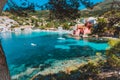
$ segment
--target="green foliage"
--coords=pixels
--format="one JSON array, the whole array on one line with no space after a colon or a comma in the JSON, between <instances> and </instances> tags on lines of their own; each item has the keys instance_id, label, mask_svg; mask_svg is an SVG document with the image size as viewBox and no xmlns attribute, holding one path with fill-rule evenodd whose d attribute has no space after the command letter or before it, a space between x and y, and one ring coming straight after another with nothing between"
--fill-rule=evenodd
<instances>
[{"instance_id":1,"label":"green foliage","mask_svg":"<svg viewBox=\"0 0 120 80\"><path fill-rule=\"evenodd\" d=\"M9 7L9 10L7 11L9 11L13 14L20 16L24 16L24 17L28 16L28 13L31 12L35 12L35 4L28 1L27 0L21 1L19 5L14 2L13 0L8 0L8 3L7 3Z\"/></svg>"},{"instance_id":2,"label":"green foliage","mask_svg":"<svg viewBox=\"0 0 120 80\"><path fill-rule=\"evenodd\" d=\"M108 18L109 23L109 27L110 25L111 27L118 23L120 23L120 11L118 10L111 10L113 11L109 11L105 13L104 14L103 16L107 18Z\"/></svg>"},{"instance_id":3,"label":"green foliage","mask_svg":"<svg viewBox=\"0 0 120 80\"><path fill-rule=\"evenodd\" d=\"M60 23L55 21L54 20L54 24L53 22L55 28L58 28L60 25Z\"/></svg>"},{"instance_id":4,"label":"green foliage","mask_svg":"<svg viewBox=\"0 0 120 80\"><path fill-rule=\"evenodd\" d=\"M62 24L64 30L65 28L67 31L70 27L68 22L66 22Z\"/></svg>"},{"instance_id":5,"label":"green foliage","mask_svg":"<svg viewBox=\"0 0 120 80\"><path fill-rule=\"evenodd\" d=\"M119 68L120 66L120 41L115 41L114 39L113 43L111 40L109 43L111 46L111 47L109 50L108 49L106 53L107 59L108 64L112 67Z\"/></svg>"},{"instance_id":6,"label":"green foliage","mask_svg":"<svg viewBox=\"0 0 120 80\"><path fill-rule=\"evenodd\" d=\"M112 17L120 17L120 12L116 10L111 10L113 11L109 11L105 13L104 14L103 16L107 18Z\"/></svg>"},{"instance_id":7,"label":"green foliage","mask_svg":"<svg viewBox=\"0 0 120 80\"><path fill-rule=\"evenodd\" d=\"M107 20L104 18L98 18L98 31L100 32L104 32L104 30L107 25Z\"/></svg>"},{"instance_id":8,"label":"green foliage","mask_svg":"<svg viewBox=\"0 0 120 80\"><path fill-rule=\"evenodd\" d=\"M108 44L112 47L113 47L119 43L120 41L119 39L109 39L109 40Z\"/></svg>"},{"instance_id":9,"label":"green foliage","mask_svg":"<svg viewBox=\"0 0 120 80\"><path fill-rule=\"evenodd\" d=\"M97 23L98 21L98 23L97 27L92 30L92 33L95 34L101 35L102 33L106 33L104 32L108 29L107 26L107 19L105 18L98 18Z\"/></svg>"},{"instance_id":10,"label":"green foliage","mask_svg":"<svg viewBox=\"0 0 120 80\"><path fill-rule=\"evenodd\" d=\"M93 61L89 61L88 64L87 64L80 68L81 73L84 74L92 74L90 75L95 74L97 74L101 72L101 69L104 64L104 62L102 61L97 61L99 62Z\"/></svg>"},{"instance_id":11,"label":"green foliage","mask_svg":"<svg viewBox=\"0 0 120 80\"><path fill-rule=\"evenodd\" d=\"M40 26L37 28L44 29L47 27L45 26Z\"/></svg>"},{"instance_id":12,"label":"green foliage","mask_svg":"<svg viewBox=\"0 0 120 80\"><path fill-rule=\"evenodd\" d=\"M46 25L47 29L48 28L54 27L54 23L52 22L48 22Z\"/></svg>"},{"instance_id":13,"label":"green foliage","mask_svg":"<svg viewBox=\"0 0 120 80\"><path fill-rule=\"evenodd\" d=\"M66 18L69 19L74 19L80 15L78 12L78 11L80 4L79 0L69 0L69 3L68 0L49 0L50 12L50 17L53 18L63 20L63 19L66 20Z\"/></svg>"},{"instance_id":14,"label":"green foliage","mask_svg":"<svg viewBox=\"0 0 120 80\"><path fill-rule=\"evenodd\" d=\"M84 5L86 8L92 9L94 5L92 1L91 3L91 0L86 0L88 1L84 0L68 0L70 1L66 0L49 0L49 8L48 8L50 11L50 18L55 19L64 20L68 20L68 19L72 20L77 18L81 16L81 13L79 11L80 4Z\"/></svg>"}]
</instances>

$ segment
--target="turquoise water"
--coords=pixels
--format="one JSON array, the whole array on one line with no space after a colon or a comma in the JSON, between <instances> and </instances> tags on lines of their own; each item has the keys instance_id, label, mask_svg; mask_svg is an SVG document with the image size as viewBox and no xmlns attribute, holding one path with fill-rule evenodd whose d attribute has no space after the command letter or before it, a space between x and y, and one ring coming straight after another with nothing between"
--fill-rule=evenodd
<instances>
[{"instance_id":1,"label":"turquoise water","mask_svg":"<svg viewBox=\"0 0 120 80\"><path fill-rule=\"evenodd\" d=\"M70 60L74 61L79 64L81 61L80 57L85 57L81 59L83 59L86 58L90 56L93 56L97 53L95 52L100 52L104 54L105 51L108 46L108 44L106 43L98 43L90 42L85 39L76 40L76 39L70 37L69 38L67 34L60 34L52 32L33 32L29 33L21 33L17 34L13 33L7 33L1 34L2 38L2 44L7 60L8 65L10 70L10 74L11 74L13 80L15 79L24 80L30 80L31 77L39 72L43 72L52 68L57 66L56 70L62 70L64 61L70 62L68 61ZM69 65L73 62L66 64ZM53 70L55 70L54 68Z\"/></svg>"}]
</instances>

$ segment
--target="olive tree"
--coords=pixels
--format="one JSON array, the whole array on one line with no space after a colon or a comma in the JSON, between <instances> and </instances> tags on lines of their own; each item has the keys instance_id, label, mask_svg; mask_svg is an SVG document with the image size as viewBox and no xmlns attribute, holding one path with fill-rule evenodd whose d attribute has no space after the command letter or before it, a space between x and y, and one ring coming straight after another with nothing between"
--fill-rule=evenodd
<instances>
[{"instance_id":1,"label":"olive tree","mask_svg":"<svg viewBox=\"0 0 120 80\"><path fill-rule=\"evenodd\" d=\"M90 1L92 0L49 0L48 3L49 4L48 7L50 11L51 15L49 16L56 19L62 19L60 20L67 19L75 19L80 17L80 10L79 9L81 5L81 3L87 8L92 8L94 6L93 2Z\"/></svg>"}]
</instances>

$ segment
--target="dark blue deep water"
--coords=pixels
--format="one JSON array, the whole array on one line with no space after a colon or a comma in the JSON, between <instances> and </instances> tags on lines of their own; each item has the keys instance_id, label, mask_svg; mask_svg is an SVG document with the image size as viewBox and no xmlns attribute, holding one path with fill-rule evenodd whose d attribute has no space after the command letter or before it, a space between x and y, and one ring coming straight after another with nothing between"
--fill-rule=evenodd
<instances>
[{"instance_id":1,"label":"dark blue deep water","mask_svg":"<svg viewBox=\"0 0 120 80\"><path fill-rule=\"evenodd\" d=\"M39 72L51 67L52 67L55 61L60 61L76 59L80 57L86 57L93 56L97 53L95 52L100 52L104 54L105 51L108 46L108 44L106 43L96 43L87 41L86 38L84 41L83 39L77 40L68 36L67 34L60 34L53 32L33 32L31 33L10 33L5 33L1 34L2 38L2 45L4 49L5 54L7 59L7 61L12 79L23 80L28 80L34 75ZM60 66L59 64L58 66ZM47 61L49 62L46 62Z\"/></svg>"}]
</instances>

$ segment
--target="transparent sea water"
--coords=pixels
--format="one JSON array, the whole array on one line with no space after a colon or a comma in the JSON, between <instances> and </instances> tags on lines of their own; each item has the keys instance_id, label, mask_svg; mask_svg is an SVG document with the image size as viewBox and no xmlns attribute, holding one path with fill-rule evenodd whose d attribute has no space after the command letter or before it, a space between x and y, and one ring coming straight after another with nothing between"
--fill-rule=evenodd
<instances>
[{"instance_id":1,"label":"transparent sea water","mask_svg":"<svg viewBox=\"0 0 120 80\"><path fill-rule=\"evenodd\" d=\"M30 33L21 33L17 34L13 33L5 33L1 34L2 40L2 44L6 57L10 72L12 79L13 80L30 80L34 75L38 73L45 74L52 72L54 73L63 70L66 66L68 67L72 65L79 64L85 61L85 58L87 58L96 54L96 52L101 52L103 55L108 45L107 43L98 43L90 42L84 39L77 40L68 36L67 34L62 34L51 32L32 32Z\"/></svg>"}]
</instances>

